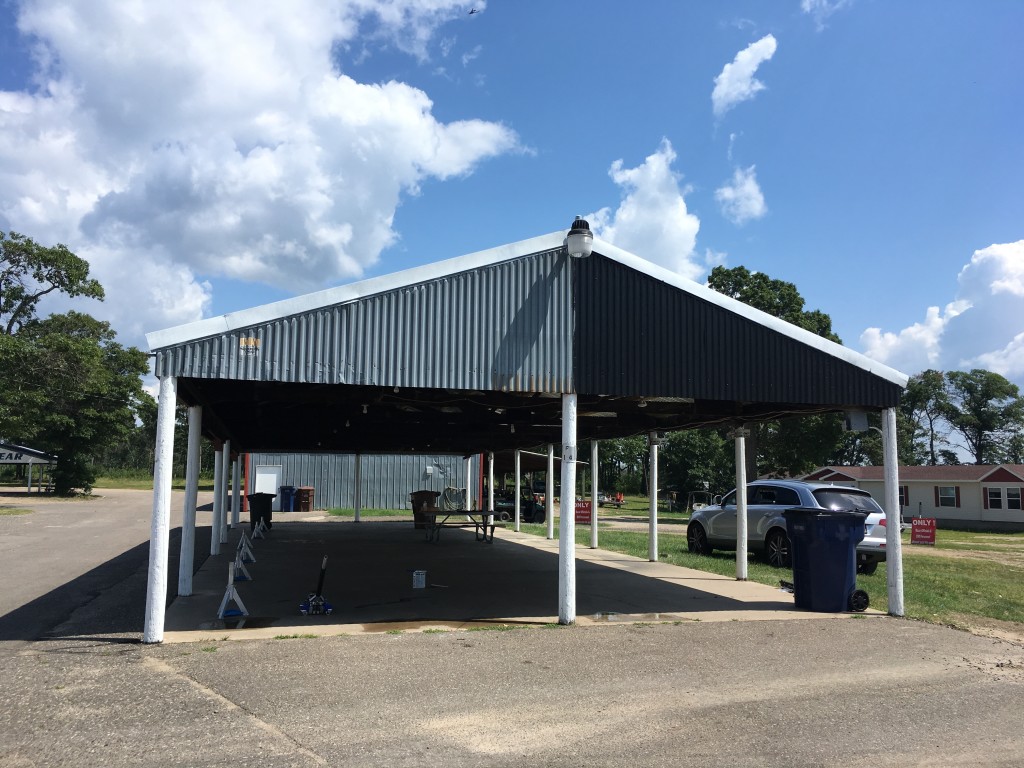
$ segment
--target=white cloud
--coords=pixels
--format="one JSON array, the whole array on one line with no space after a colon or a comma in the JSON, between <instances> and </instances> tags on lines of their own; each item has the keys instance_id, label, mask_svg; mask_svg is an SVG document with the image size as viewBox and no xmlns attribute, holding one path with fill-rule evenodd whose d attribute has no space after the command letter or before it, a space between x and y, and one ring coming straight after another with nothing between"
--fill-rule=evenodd
<instances>
[{"instance_id":1,"label":"white cloud","mask_svg":"<svg viewBox=\"0 0 1024 768\"><path fill-rule=\"evenodd\" d=\"M758 68L762 63L771 59L777 48L776 38L769 34L738 53L733 62L726 64L720 74L715 78L712 96L713 112L716 117L720 117L737 104L753 98L757 92L764 90L766 86L754 77Z\"/></svg>"},{"instance_id":2,"label":"white cloud","mask_svg":"<svg viewBox=\"0 0 1024 768\"><path fill-rule=\"evenodd\" d=\"M715 199L719 202L723 216L736 225L741 225L751 220L759 219L766 215L767 207L763 195L756 178L755 165L745 169L736 168L732 180L715 191Z\"/></svg>"},{"instance_id":3,"label":"white cloud","mask_svg":"<svg viewBox=\"0 0 1024 768\"><path fill-rule=\"evenodd\" d=\"M825 29L825 22L831 15L852 3L852 0L801 0L801 8L803 12L810 15L814 18L818 31Z\"/></svg>"},{"instance_id":4,"label":"white cloud","mask_svg":"<svg viewBox=\"0 0 1024 768\"><path fill-rule=\"evenodd\" d=\"M332 55L361 41L364 34L423 59L436 26L465 12L463 0L305 0L287 4L228 5L197 0L135 4L129 14L118 0L71 4L57 0L25 0L19 16L19 30L38 41L36 90L0 93L0 225L48 243L63 242L92 263L93 273L107 287L108 301L96 312L137 343L134 333L198 319L210 303L210 287L202 276L224 276L305 291L361 275L398 236L391 225L402 195L417 194L424 180L463 177L488 158L519 149L517 135L502 124L471 119L443 124L432 115L433 105L425 92L400 82L365 84L339 72Z\"/></svg>"},{"instance_id":5,"label":"white cloud","mask_svg":"<svg viewBox=\"0 0 1024 768\"><path fill-rule=\"evenodd\" d=\"M605 208L589 216L597 236L653 262L658 263L691 279L700 280L706 272L708 262L720 263L722 255L709 252L702 261L696 254L695 249L700 223L697 216L688 212L684 196L688 190L680 187L681 176L672 169L676 154L669 140L663 139L657 151L636 168L624 168L622 160L614 161L609 172L614 182L622 188L623 197L616 211Z\"/></svg>"},{"instance_id":6,"label":"white cloud","mask_svg":"<svg viewBox=\"0 0 1024 768\"><path fill-rule=\"evenodd\" d=\"M944 370L966 370L978 367L999 373L1024 387L1024 244L1024 239L1012 243L996 244L977 251L959 273L955 300L941 312L938 307L929 307L924 321L897 332L883 332L878 328L868 328L861 336L861 344L866 354L910 373L916 373L928 367Z\"/></svg>"}]
</instances>

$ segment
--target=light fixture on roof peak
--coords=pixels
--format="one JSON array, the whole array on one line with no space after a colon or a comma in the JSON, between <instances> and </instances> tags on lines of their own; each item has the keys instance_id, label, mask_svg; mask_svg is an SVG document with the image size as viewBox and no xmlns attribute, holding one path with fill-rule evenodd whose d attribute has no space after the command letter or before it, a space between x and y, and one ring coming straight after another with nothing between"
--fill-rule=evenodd
<instances>
[{"instance_id":1,"label":"light fixture on roof peak","mask_svg":"<svg viewBox=\"0 0 1024 768\"><path fill-rule=\"evenodd\" d=\"M590 256L592 252L593 242L593 235L590 229L588 222L580 216L576 216L572 225L566 238L566 244L568 251L570 257L579 258L585 258Z\"/></svg>"}]
</instances>

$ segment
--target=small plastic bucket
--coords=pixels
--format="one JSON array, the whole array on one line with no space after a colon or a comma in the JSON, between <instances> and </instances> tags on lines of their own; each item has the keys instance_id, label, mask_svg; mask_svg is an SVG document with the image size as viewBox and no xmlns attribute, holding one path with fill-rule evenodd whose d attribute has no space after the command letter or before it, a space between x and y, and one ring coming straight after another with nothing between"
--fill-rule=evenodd
<instances>
[{"instance_id":1,"label":"small plastic bucket","mask_svg":"<svg viewBox=\"0 0 1024 768\"><path fill-rule=\"evenodd\" d=\"M415 570L413 573L413 588L418 589L426 588L426 570Z\"/></svg>"}]
</instances>

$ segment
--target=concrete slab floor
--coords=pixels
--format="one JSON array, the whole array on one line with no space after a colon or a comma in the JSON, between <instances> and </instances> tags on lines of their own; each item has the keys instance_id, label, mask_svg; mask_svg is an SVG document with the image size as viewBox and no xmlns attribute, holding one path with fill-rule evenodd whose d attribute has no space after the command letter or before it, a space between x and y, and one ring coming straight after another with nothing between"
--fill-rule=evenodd
<instances>
[{"instance_id":1,"label":"concrete slab floor","mask_svg":"<svg viewBox=\"0 0 1024 768\"><path fill-rule=\"evenodd\" d=\"M255 562L245 564L253 580L234 583L249 616L216 618L242 529L232 530L220 556L210 556L195 575L192 596L176 598L166 611L165 643L305 635L329 635L462 629L503 625L546 625L558 622L558 541L498 528L493 542L476 542L473 529L444 528L437 543L426 541L425 531L415 529L411 521L342 521L317 513L278 514L265 538L252 540ZM851 614L822 614L796 609L791 594L769 586L646 560L610 551L577 546L577 624L597 625L630 622L699 622L833 619ZM324 555L329 558L323 594L334 610L330 615L302 616L298 606L315 590ZM413 571L426 570L426 587L413 588ZM873 610L859 616L883 616Z\"/></svg>"}]
</instances>

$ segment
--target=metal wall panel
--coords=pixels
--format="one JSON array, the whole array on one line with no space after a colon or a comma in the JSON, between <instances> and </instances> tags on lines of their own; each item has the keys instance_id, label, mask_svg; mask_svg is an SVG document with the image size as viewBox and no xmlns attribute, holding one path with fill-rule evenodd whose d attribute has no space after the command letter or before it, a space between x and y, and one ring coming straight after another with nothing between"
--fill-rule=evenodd
<instances>
[{"instance_id":1,"label":"metal wall panel","mask_svg":"<svg viewBox=\"0 0 1024 768\"><path fill-rule=\"evenodd\" d=\"M588 394L663 396L725 401L890 407L898 404L902 388L859 367L597 254L588 259L573 260L573 279L576 283L575 380L578 392Z\"/></svg>"},{"instance_id":2,"label":"metal wall panel","mask_svg":"<svg viewBox=\"0 0 1024 768\"><path fill-rule=\"evenodd\" d=\"M361 474L361 507L367 509L410 510L409 493L416 490L434 490L443 492L446 487L465 488L464 462L462 455L363 455ZM314 488L314 505L316 509L341 508L350 509L354 507L354 478L356 455L350 454L251 453L249 457L250 479L257 465L282 465L282 484L298 487L310 486Z\"/></svg>"},{"instance_id":3,"label":"metal wall panel","mask_svg":"<svg viewBox=\"0 0 1024 768\"><path fill-rule=\"evenodd\" d=\"M572 299L564 252L554 250L452 275L351 302L283 318L243 330L156 350L156 376L411 387L540 392L572 391Z\"/></svg>"}]
</instances>

